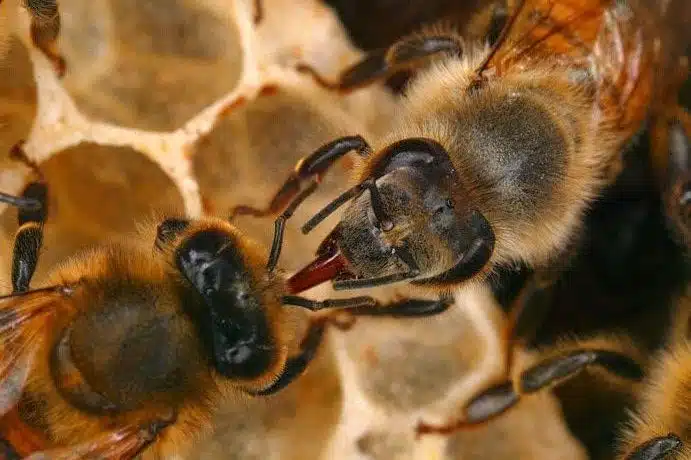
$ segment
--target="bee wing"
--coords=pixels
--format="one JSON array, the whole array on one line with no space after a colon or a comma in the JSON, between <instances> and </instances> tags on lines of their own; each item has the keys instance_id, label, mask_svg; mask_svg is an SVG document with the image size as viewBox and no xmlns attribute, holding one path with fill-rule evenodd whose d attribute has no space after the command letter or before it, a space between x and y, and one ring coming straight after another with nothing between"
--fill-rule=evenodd
<instances>
[{"instance_id":1,"label":"bee wing","mask_svg":"<svg viewBox=\"0 0 691 460\"><path fill-rule=\"evenodd\" d=\"M686 19L689 15L685 0L630 0L626 2L611 0L518 0L502 37L480 71L492 70L500 74L529 67L536 59L556 63L562 61L582 68L593 76L599 102L595 116L625 129L638 127L647 114L647 108L658 85L659 70L670 57L666 49L661 52L661 42L665 41L671 12L677 10L683 14L673 20L689 25ZM618 109L607 112L606 107Z\"/></svg>"},{"instance_id":2,"label":"bee wing","mask_svg":"<svg viewBox=\"0 0 691 460\"><path fill-rule=\"evenodd\" d=\"M35 453L27 457L26 460L80 460L86 458L95 458L107 460L125 460L133 458L154 441L157 435L168 423L156 422L140 426L131 425L118 429L106 432L88 441L69 447L54 449Z\"/></svg>"},{"instance_id":3,"label":"bee wing","mask_svg":"<svg viewBox=\"0 0 691 460\"><path fill-rule=\"evenodd\" d=\"M24 387L31 370L36 352L32 347L31 341L22 346L23 350L12 356L9 356L3 353L0 372L0 415L4 415L16 406L23 392Z\"/></svg>"},{"instance_id":4,"label":"bee wing","mask_svg":"<svg viewBox=\"0 0 691 460\"><path fill-rule=\"evenodd\" d=\"M42 331L49 316L52 312L56 295L55 290L38 290L26 293L0 298L0 415L5 414L16 405L22 393L28 377L31 371L36 354L42 340Z\"/></svg>"},{"instance_id":5,"label":"bee wing","mask_svg":"<svg viewBox=\"0 0 691 460\"><path fill-rule=\"evenodd\" d=\"M613 0L518 0L511 2L513 6L506 28L489 59L485 64L486 69L496 69L500 71L524 61L529 61L535 56L542 53L552 56L563 54L571 59L580 58L585 60L591 51L598 34L604 8L611 4Z\"/></svg>"}]
</instances>

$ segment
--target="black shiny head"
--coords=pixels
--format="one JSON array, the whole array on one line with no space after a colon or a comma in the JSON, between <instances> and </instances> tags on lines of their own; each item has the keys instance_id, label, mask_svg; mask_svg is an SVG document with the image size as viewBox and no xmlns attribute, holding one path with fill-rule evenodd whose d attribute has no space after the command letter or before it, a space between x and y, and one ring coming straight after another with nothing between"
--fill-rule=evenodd
<instances>
[{"instance_id":1,"label":"black shiny head","mask_svg":"<svg viewBox=\"0 0 691 460\"><path fill-rule=\"evenodd\" d=\"M348 289L371 286L404 280L412 280L417 284L451 285L471 278L483 269L490 259L494 246L494 233L489 223L479 211L469 206L456 172L447 152L439 143L428 139L410 138L392 144L382 154L361 191L348 205L338 226L331 236L346 261L347 269L333 285L338 289Z\"/></svg>"},{"instance_id":2,"label":"black shiny head","mask_svg":"<svg viewBox=\"0 0 691 460\"><path fill-rule=\"evenodd\" d=\"M191 235L180 244L175 253L175 263L201 301L185 307L199 329L200 337L212 361L214 368L222 375L228 378L248 379L257 378L270 369L274 361L276 350L270 327L264 310L261 292L233 235L216 229L200 231Z\"/></svg>"}]
</instances>

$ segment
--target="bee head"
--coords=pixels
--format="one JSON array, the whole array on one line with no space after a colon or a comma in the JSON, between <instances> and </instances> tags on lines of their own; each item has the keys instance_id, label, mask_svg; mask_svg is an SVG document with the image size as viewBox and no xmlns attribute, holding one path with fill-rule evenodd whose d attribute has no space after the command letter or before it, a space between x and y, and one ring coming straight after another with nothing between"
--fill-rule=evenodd
<instances>
[{"instance_id":1,"label":"bee head","mask_svg":"<svg viewBox=\"0 0 691 460\"><path fill-rule=\"evenodd\" d=\"M259 377L271 368L275 360L275 344L264 306L265 301L260 283L253 274L249 262L235 236L220 229L204 229L190 234L178 245L174 255L177 268L198 300L185 308L199 330L200 338L216 370L226 378L251 379Z\"/></svg>"},{"instance_id":2,"label":"bee head","mask_svg":"<svg viewBox=\"0 0 691 460\"><path fill-rule=\"evenodd\" d=\"M340 222L319 248L317 260L290 279L289 284L294 291L312 286L328 279L334 279L335 289L349 289L373 286L406 280L416 283L443 286L461 282L474 276L482 270L491 257L494 245L494 234L490 225L481 213L459 198L462 186L445 150L440 144L429 139L411 138L394 143L378 156L379 160L364 181L357 186L359 190L345 210Z\"/></svg>"}]
</instances>

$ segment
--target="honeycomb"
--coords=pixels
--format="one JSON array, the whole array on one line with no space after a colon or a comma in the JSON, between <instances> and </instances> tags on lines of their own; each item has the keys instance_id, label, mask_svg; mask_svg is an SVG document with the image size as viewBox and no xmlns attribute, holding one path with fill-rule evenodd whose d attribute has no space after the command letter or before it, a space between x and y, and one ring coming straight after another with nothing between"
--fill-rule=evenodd
<instances>
[{"instance_id":1,"label":"honeycomb","mask_svg":"<svg viewBox=\"0 0 691 460\"><path fill-rule=\"evenodd\" d=\"M255 2L239 0L61 0L62 28L59 47L69 66L63 80L56 77L48 59L30 44L28 16L16 0L0 3L0 153L24 138L26 155L38 164L51 189L43 255L34 281L38 284L55 265L79 249L110 239L131 238L144 223L169 215L227 215L234 204L264 205L297 160L338 135L360 133L368 139L384 132L397 107L397 100L384 86L375 86L343 96L328 92L294 69L297 60L309 63L323 75L332 77L362 54L350 41L335 12L316 0L266 0L261 21L255 25ZM218 410L212 434L179 458L221 459L463 459L478 458L583 459L587 454L566 428L557 401L549 392L528 398L499 420L449 437L426 436L416 440L413 429L419 420L442 421L452 418L465 399L501 375L500 331L506 319L487 291L480 287L456 293L457 304L441 316L423 320L362 319L350 332L331 331L317 359L303 377L276 396L229 402ZM349 162L344 161L289 223L281 264L287 273L305 264L334 217L306 238L298 227L348 183ZM16 194L32 171L1 155L0 190ZM2 207L2 281L7 288L16 211ZM240 229L265 244L271 243L272 221L243 218L236 221ZM405 287L371 292L382 300L409 293ZM299 331L305 325L305 315L297 310L289 327ZM306 294L321 299L335 294L328 287L318 287ZM525 352L519 359L519 366L535 360Z\"/></svg>"}]
</instances>

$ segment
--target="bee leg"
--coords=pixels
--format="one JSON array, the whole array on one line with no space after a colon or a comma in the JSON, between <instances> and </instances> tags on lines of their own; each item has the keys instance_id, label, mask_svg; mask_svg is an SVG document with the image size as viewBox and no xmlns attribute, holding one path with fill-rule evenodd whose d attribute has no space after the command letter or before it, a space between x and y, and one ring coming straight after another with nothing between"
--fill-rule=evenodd
<instances>
[{"instance_id":1,"label":"bee leg","mask_svg":"<svg viewBox=\"0 0 691 460\"><path fill-rule=\"evenodd\" d=\"M667 457L671 453L680 451L683 444L680 438L674 434L670 433L664 436L655 437L636 447L632 453L625 457L626 460L661 460Z\"/></svg>"},{"instance_id":2,"label":"bee leg","mask_svg":"<svg viewBox=\"0 0 691 460\"><path fill-rule=\"evenodd\" d=\"M31 182L25 188L20 198L4 194L0 195L0 202L4 202L18 207L18 221L19 227L15 235L11 276L14 294L27 291L36 268L38 261L43 239L43 226L47 213L47 186L41 182Z\"/></svg>"},{"instance_id":3,"label":"bee leg","mask_svg":"<svg viewBox=\"0 0 691 460\"><path fill-rule=\"evenodd\" d=\"M327 89L342 92L348 92L387 78L401 71L414 69L421 66L434 56L443 53L462 55L464 45L461 38L451 33L441 34L428 33L411 35L400 40L387 48L371 51L358 62L341 72L336 82L330 82L322 76L312 67L304 63L299 63L296 70L311 75L316 83Z\"/></svg>"},{"instance_id":4,"label":"bee leg","mask_svg":"<svg viewBox=\"0 0 691 460\"><path fill-rule=\"evenodd\" d=\"M53 65L57 75L63 77L66 70L66 64L64 59L57 50L57 41L60 30L60 18L58 5L55 0L27 0L25 4L32 17L31 24L31 35L32 41L37 48L43 52Z\"/></svg>"},{"instance_id":5,"label":"bee leg","mask_svg":"<svg viewBox=\"0 0 691 460\"><path fill-rule=\"evenodd\" d=\"M433 316L444 312L453 305L454 301L451 296L442 296L438 300L418 299L406 299L394 302L383 304L374 301L374 303L365 303L341 310L330 320L331 324L341 330L348 330L354 326L358 317L366 316L371 317L384 317L401 319L404 318L417 318Z\"/></svg>"},{"instance_id":6,"label":"bee leg","mask_svg":"<svg viewBox=\"0 0 691 460\"><path fill-rule=\"evenodd\" d=\"M313 320L310 324L307 332L300 344L300 350L297 354L287 359L283 369L275 381L265 388L258 391L248 391L249 394L256 396L265 396L277 393L302 375L309 364L313 360L317 353L319 347L322 342L328 320L327 316Z\"/></svg>"},{"instance_id":7,"label":"bee leg","mask_svg":"<svg viewBox=\"0 0 691 460\"><path fill-rule=\"evenodd\" d=\"M556 279L553 273L545 271L531 274L510 309L508 323L504 329L503 333L505 364L505 375L508 379L511 374L514 362L515 350L523 345L533 337L551 305L551 287Z\"/></svg>"},{"instance_id":8,"label":"bee leg","mask_svg":"<svg viewBox=\"0 0 691 460\"><path fill-rule=\"evenodd\" d=\"M345 313L355 317L359 316L380 317L400 318L421 317L433 316L444 312L453 305L454 301L451 296L442 296L437 300L419 299L411 298L385 304L377 303L373 305L362 305L347 309Z\"/></svg>"},{"instance_id":9,"label":"bee leg","mask_svg":"<svg viewBox=\"0 0 691 460\"><path fill-rule=\"evenodd\" d=\"M353 151L357 152L362 157L367 157L371 152L371 148L361 135L341 137L323 145L310 155L299 160L296 165L294 170L275 194L266 208L262 209L241 205L234 208L231 212L231 220L237 215L250 215L256 217L262 217L276 214L287 207L295 199L299 200L298 205L313 192L323 176L340 158ZM301 191L312 189L303 196L300 196Z\"/></svg>"},{"instance_id":10,"label":"bee leg","mask_svg":"<svg viewBox=\"0 0 691 460\"><path fill-rule=\"evenodd\" d=\"M517 382L510 380L494 385L473 398L464 406L462 419L443 425L431 425L420 421L416 429L418 435L431 433L446 434L487 422L499 416L517 404L523 395L528 395L555 386L576 376L591 366L597 366L612 375L627 381L637 382L642 380L644 375L643 370L639 363L623 353L602 349L588 349L584 348L565 352L541 362L522 372Z\"/></svg>"},{"instance_id":11,"label":"bee leg","mask_svg":"<svg viewBox=\"0 0 691 460\"><path fill-rule=\"evenodd\" d=\"M302 203L306 199L317 189L317 183L313 181L301 192L294 198L279 217L274 221L274 234L266 269L270 272L274 271L278 263L282 249L285 226L285 222L292 216L294 212Z\"/></svg>"},{"instance_id":12,"label":"bee leg","mask_svg":"<svg viewBox=\"0 0 691 460\"><path fill-rule=\"evenodd\" d=\"M386 304L381 304L371 297L367 296L339 299L329 299L322 301L317 301L298 296L283 296L283 304L302 307L314 311L318 311L334 309L342 310L342 313L353 316L382 316L398 318L409 317L419 317L430 316L444 312L453 304L453 298L449 296L443 296L438 300L416 299L407 299Z\"/></svg>"}]
</instances>

